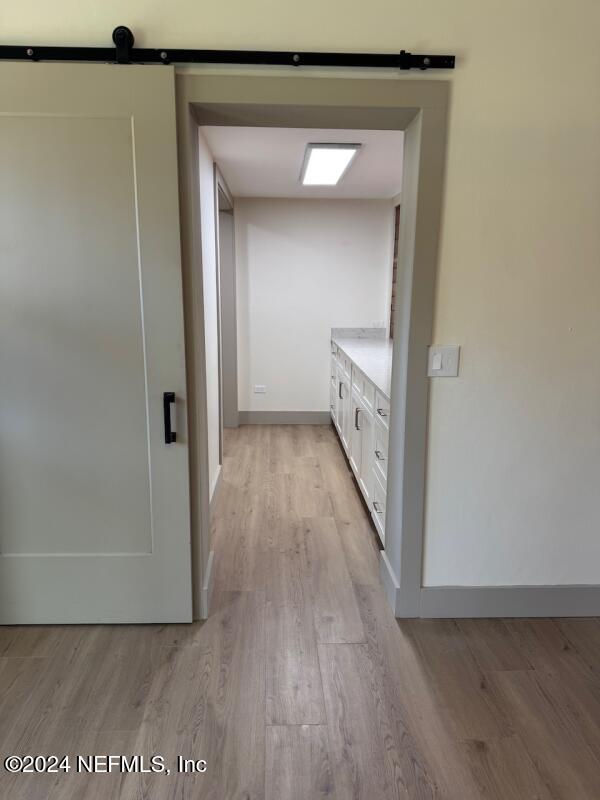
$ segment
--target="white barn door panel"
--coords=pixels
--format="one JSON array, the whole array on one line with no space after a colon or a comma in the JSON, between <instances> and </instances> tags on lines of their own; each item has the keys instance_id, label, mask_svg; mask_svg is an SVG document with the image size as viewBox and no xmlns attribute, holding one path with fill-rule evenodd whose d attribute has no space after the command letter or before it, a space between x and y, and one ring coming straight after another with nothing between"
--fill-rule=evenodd
<instances>
[{"instance_id":1,"label":"white barn door panel","mask_svg":"<svg viewBox=\"0 0 600 800\"><path fill-rule=\"evenodd\" d=\"M185 434L185 373L178 207L174 75L171 67L9 63L0 65L0 624L190 621L191 617L191 577L188 464ZM163 392L175 392L174 426L178 441L165 444Z\"/></svg>"}]
</instances>

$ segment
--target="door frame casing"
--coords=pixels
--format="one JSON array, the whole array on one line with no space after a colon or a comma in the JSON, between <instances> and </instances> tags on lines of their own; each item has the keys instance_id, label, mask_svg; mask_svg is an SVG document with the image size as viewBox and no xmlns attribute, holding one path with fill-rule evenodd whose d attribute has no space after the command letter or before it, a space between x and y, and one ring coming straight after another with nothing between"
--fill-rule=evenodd
<instances>
[{"instance_id":1,"label":"door frame casing","mask_svg":"<svg viewBox=\"0 0 600 800\"><path fill-rule=\"evenodd\" d=\"M398 284L399 297L395 321L386 532L386 548L381 557L381 578L390 604L396 616L420 616L428 407L427 348L431 344L446 150L448 105L450 88L448 81L352 77L300 77L186 73L177 76L181 229L189 409L191 511L195 617L208 616L212 584L213 560L210 540L203 295L198 211L199 207L197 127L202 124L257 125L266 126L405 130L405 137Z\"/></svg>"},{"instance_id":2,"label":"door frame casing","mask_svg":"<svg viewBox=\"0 0 600 800\"><path fill-rule=\"evenodd\" d=\"M235 237L234 221L235 217L234 198L216 162L214 166L215 200L215 222L219 334L219 365L220 375L219 379L220 401L220 464L223 464L223 427L238 427L239 423L237 372L237 319ZM231 234L232 262L230 266L233 271L232 280L226 281L224 286L222 267L222 247L221 224L222 214L231 215L232 227ZM222 194L229 208L223 210L220 206L220 194ZM223 334L225 322L225 329L229 328L226 349ZM230 305L230 313L226 316L223 310Z\"/></svg>"}]
</instances>

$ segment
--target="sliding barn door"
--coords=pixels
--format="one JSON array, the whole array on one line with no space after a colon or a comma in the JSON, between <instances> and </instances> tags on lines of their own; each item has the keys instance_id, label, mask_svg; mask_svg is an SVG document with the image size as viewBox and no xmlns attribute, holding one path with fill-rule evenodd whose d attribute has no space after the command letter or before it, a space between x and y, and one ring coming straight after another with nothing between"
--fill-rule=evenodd
<instances>
[{"instance_id":1,"label":"sliding barn door","mask_svg":"<svg viewBox=\"0 0 600 800\"><path fill-rule=\"evenodd\" d=\"M191 617L191 587L188 460L185 439L185 378L178 206L174 74L171 67L22 63L0 63L0 624L189 621ZM178 441L165 444L164 392L176 393L172 417Z\"/></svg>"}]
</instances>

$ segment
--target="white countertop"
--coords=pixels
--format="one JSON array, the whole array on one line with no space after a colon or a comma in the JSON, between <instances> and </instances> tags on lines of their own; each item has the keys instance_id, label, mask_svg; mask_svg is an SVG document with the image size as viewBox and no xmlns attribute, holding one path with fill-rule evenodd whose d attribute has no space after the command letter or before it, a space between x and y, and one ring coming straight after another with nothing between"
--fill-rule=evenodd
<instances>
[{"instance_id":1,"label":"white countertop","mask_svg":"<svg viewBox=\"0 0 600 800\"><path fill-rule=\"evenodd\" d=\"M390 401L392 357L392 340L387 338L365 337L342 337L332 334L332 340L381 392Z\"/></svg>"}]
</instances>

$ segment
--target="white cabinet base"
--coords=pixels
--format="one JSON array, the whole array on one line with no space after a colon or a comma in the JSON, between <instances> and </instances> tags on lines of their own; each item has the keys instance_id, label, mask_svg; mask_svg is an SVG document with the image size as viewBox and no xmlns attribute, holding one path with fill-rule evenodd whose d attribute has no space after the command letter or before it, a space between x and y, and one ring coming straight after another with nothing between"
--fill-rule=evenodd
<instances>
[{"instance_id":1,"label":"white cabinet base","mask_svg":"<svg viewBox=\"0 0 600 800\"><path fill-rule=\"evenodd\" d=\"M381 392L332 341L331 392L331 416L361 493L368 507L381 542L385 541L386 489L388 445L389 401Z\"/></svg>"}]
</instances>

